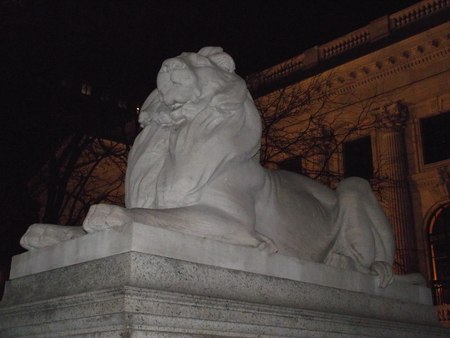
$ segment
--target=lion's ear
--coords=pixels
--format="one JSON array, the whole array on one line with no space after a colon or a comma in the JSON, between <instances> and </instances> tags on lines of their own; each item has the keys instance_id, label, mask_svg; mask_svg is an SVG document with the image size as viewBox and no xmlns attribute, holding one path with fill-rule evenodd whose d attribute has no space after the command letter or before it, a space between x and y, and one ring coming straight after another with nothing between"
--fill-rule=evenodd
<instances>
[{"instance_id":1,"label":"lion's ear","mask_svg":"<svg viewBox=\"0 0 450 338\"><path fill-rule=\"evenodd\" d=\"M235 69L235 65L234 61L231 56L226 53L222 53L218 54L215 54L208 57L221 68L228 72L233 73Z\"/></svg>"},{"instance_id":2,"label":"lion's ear","mask_svg":"<svg viewBox=\"0 0 450 338\"><path fill-rule=\"evenodd\" d=\"M223 49L222 47L218 47L208 46L209 47L204 47L197 53L200 55L207 57L213 54L223 53Z\"/></svg>"},{"instance_id":3,"label":"lion's ear","mask_svg":"<svg viewBox=\"0 0 450 338\"><path fill-rule=\"evenodd\" d=\"M225 53L221 47L204 47L197 53L199 54L207 57L221 68L226 71L231 73L234 72L235 68L235 64L233 59L232 58L229 54Z\"/></svg>"}]
</instances>

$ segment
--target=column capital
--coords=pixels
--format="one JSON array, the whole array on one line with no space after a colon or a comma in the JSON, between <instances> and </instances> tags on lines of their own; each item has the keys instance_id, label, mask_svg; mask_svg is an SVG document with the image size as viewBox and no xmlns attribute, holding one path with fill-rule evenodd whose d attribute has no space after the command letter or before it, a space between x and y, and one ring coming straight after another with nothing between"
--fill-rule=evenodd
<instances>
[{"instance_id":1,"label":"column capital","mask_svg":"<svg viewBox=\"0 0 450 338\"><path fill-rule=\"evenodd\" d=\"M399 102L395 102L395 103L383 106L379 111L374 114L375 121L378 127L383 130L387 132L399 132L405 129L407 122L409 118L409 112L407 106Z\"/></svg>"}]
</instances>

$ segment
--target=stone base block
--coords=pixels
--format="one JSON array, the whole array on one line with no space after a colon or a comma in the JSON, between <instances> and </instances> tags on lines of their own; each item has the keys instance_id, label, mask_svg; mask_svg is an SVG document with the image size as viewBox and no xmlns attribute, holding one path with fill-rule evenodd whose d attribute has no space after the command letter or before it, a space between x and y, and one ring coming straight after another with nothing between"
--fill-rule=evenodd
<instances>
[{"instance_id":1,"label":"stone base block","mask_svg":"<svg viewBox=\"0 0 450 338\"><path fill-rule=\"evenodd\" d=\"M135 224L129 227L114 229L84 237L52 247L29 252L14 258L12 270L13 279L8 282L4 298L0 305L0 337L236 337L391 337L449 337L450 331L439 326L434 309L431 305L429 289L397 282L383 291L376 288L376 277L274 255L267 255L255 249L245 248L184 235L176 250L169 250L175 236L166 231L152 234L152 241L142 225ZM161 254L166 249L172 252L171 257ZM321 284L310 282L323 276ZM233 261L241 253L250 254ZM87 252L73 250L87 248ZM341 280L332 280L339 275Z\"/></svg>"}]
</instances>

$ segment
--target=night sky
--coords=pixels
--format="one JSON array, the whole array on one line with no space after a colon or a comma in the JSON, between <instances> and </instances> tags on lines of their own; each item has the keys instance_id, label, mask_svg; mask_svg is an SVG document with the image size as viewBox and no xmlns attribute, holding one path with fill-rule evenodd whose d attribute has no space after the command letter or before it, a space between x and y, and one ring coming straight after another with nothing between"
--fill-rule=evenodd
<instances>
[{"instance_id":1,"label":"night sky","mask_svg":"<svg viewBox=\"0 0 450 338\"><path fill-rule=\"evenodd\" d=\"M302 53L307 49L327 42L368 24L373 20L387 14L392 14L417 2L413 0L318 0L311 1L297 0L256 1L252 0L164 1L139 0L135 1L115 0L103 1L1 0L2 6L0 17L5 27L1 33L7 40L6 56L16 57L16 68L25 63L36 63L36 68L51 69L56 63L60 69L76 69L83 67L90 70L95 76L120 80L127 91L136 90L137 99L142 99L155 85L155 76L163 59L177 55L184 51L196 51L207 45L222 46L236 61L238 75L245 76L257 72Z\"/></svg>"},{"instance_id":2,"label":"night sky","mask_svg":"<svg viewBox=\"0 0 450 338\"><path fill-rule=\"evenodd\" d=\"M0 168L0 263L9 262L10 257L4 256L17 252L17 245L6 242L18 241L33 213L27 186L29 180L46 161L45 151L51 142L55 143L59 118L64 113L55 103L55 88L61 85L61 76L83 76L94 85L104 83L113 84L116 92L139 104L156 86L156 75L163 60L186 51L196 51L205 46L222 46L235 60L237 73L243 77L262 70L299 54L309 48L323 44L359 28L384 15L394 13L417 2L413 0L296 0L256 1L214 0L206 1L96 0L0 0L0 111L2 115L0 130L3 159ZM16 227L11 231L9 224Z\"/></svg>"}]
</instances>

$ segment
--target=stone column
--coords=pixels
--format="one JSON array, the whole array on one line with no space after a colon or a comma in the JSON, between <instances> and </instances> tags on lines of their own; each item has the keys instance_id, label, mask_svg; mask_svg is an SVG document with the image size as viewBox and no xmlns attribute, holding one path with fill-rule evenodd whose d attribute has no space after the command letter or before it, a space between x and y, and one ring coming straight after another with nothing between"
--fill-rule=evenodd
<instances>
[{"instance_id":1,"label":"stone column","mask_svg":"<svg viewBox=\"0 0 450 338\"><path fill-rule=\"evenodd\" d=\"M407 108L399 103L384 107L381 112L376 117L380 131L380 137L379 141L381 158L380 169L381 176L387 180L384 184L385 188L382 194L385 210L391 222L396 239L396 251L394 269L397 274L405 274L419 271L417 246L414 221L412 199L408 182L409 172L404 130L409 116Z\"/></svg>"}]
</instances>

